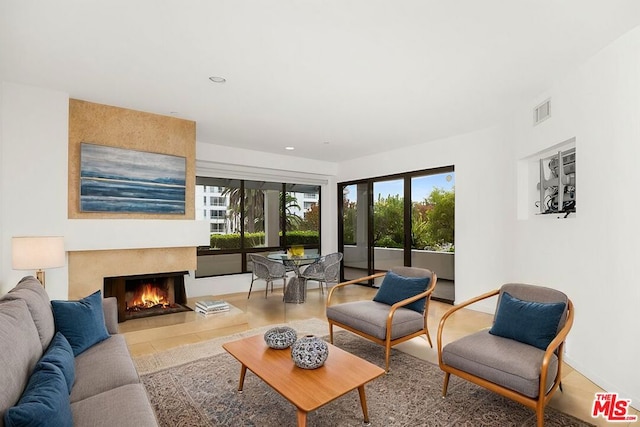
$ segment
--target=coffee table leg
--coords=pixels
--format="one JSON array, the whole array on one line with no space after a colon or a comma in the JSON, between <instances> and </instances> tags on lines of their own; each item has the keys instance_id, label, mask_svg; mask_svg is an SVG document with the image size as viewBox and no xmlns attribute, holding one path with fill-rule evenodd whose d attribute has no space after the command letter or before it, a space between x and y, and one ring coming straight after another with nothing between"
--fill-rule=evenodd
<instances>
[{"instance_id":1,"label":"coffee table leg","mask_svg":"<svg viewBox=\"0 0 640 427\"><path fill-rule=\"evenodd\" d=\"M362 385L358 387L359 396L364 418L364 420L363 424L367 426L370 425L366 400L364 385Z\"/></svg>"},{"instance_id":2,"label":"coffee table leg","mask_svg":"<svg viewBox=\"0 0 640 427\"><path fill-rule=\"evenodd\" d=\"M297 426L300 427L306 427L307 423L307 412L303 411L302 410L298 408L297 411Z\"/></svg>"},{"instance_id":3,"label":"coffee table leg","mask_svg":"<svg viewBox=\"0 0 640 427\"><path fill-rule=\"evenodd\" d=\"M243 389L243 385L247 369L246 365L242 364L241 368L239 384L238 389L238 391L242 391Z\"/></svg>"}]
</instances>

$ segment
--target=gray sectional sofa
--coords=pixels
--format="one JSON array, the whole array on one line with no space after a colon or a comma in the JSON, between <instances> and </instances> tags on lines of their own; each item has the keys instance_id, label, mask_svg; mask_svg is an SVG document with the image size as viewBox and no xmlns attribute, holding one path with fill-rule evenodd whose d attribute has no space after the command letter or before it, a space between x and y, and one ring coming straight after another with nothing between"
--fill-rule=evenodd
<instances>
[{"instance_id":1,"label":"gray sectional sofa","mask_svg":"<svg viewBox=\"0 0 640 427\"><path fill-rule=\"evenodd\" d=\"M46 291L34 277L25 277L11 290L0 298L0 365L2 369L0 387L0 427L5 426L5 413L30 416L35 411L44 410L44 417L61 418L62 422L47 421L46 425L105 426L158 426L157 421L144 388L140 381L123 336L117 333L117 306L115 298L97 299L104 313L99 313L99 320L104 316L105 335L100 342L78 351L67 344L71 360L71 379L66 372L67 382L49 382L39 389L40 383L33 378L36 373L60 372L45 360L52 341L60 341L57 331L61 332L54 319L58 320ZM48 408L37 401L37 396L47 398L60 392L61 409L55 409L53 415L47 413ZM27 390L36 395L35 400L26 398ZM6 424L17 425L21 424L9 419ZM20 414L21 403L23 410Z\"/></svg>"}]
</instances>

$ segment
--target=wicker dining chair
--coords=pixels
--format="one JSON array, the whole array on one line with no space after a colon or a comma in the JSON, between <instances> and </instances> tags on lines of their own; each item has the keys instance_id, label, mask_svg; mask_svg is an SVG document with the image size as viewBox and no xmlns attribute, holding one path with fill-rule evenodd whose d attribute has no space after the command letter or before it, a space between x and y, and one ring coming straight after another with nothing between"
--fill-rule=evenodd
<instances>
[{"instance_id":1,"label":"wicker dining chair","mask_svg":"<svg viewBox=\"0 0 640 427\"><path fill-rule=\"evenodd\" d=\"M322 256L306 267L300 276L308 281L318 281L321 293L324 293L323 286L326 288L328 283L337 282L339 281L340 266L343 256L341 252L337 252Z\"/></svg>"},{"instance_id":2,"label":"wicker dining chair","mask_svg":"<svg viewBox=\"0 0 640 427\"><path fill-rule=\"evenodd\" d=\"M265 299L268 295L269 284L271 286L271 290L273 293L273 281L279 279L283 279L283 291L286 286L287 272L285 267L282 262L272 260L261 255L253 254L249 254L249 257L253 264L252 274L252 278L249 291L247 298L249 299L254 281L257 280L263 280L266 282L265 293Z\"/></svg>"}]
</instances>

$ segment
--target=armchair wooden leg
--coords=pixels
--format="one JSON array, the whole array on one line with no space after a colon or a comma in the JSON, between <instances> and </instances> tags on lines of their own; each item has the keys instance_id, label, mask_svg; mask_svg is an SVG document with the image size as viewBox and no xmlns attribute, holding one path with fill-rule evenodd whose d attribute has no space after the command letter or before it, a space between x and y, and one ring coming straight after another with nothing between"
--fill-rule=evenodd
<instances>
[{"instance_id":1,"label":"armchair wooden leg","mask_svg":"<svg viewBox=\"0 0 640 427\"><path fill-rule=\"evenodd\" d=\"M428 329L425 329L426 333L426 336L431 348L433 348L432 339L431 341L430 335Z\"/></svg>"},{"instance_id":2,"label":"armchair wooden leg","mask_svg":"<svg viewBox=\"0 0 640 427\"><path fill-rule=\"evenodd\" d=\"M538 406L536 409L537 427L544 427L544 405L538 404Z\"/></svg>"},{"instance_id":3,"label":"armchair wooden leg","mask_svg":"<svg viewBox=\"0 0 640 427\"><path fill-rule=\"evenodd\" d=\"M386 344L385 361L385 372L388 373L390 368L390 354L391 348L390 343L388 343Z\"/></svg>"},{"instance_id":4,"label":"armchair wooden leg","mask_svg":"<svg viewBox=\"0 0 640 427\"><path fill-rule=\"evenodd\" d=\"M446 372L445 374L443 387L442 394L443 398L446 397L447 390L450 377L450 373Z\"/></svg>"},{"instance_id":5,"label":"armchair wooden leg","mask_svg":"<svg viewBox=\"0 0 640 427\"><path fill-rule=\"evenodd\" d=\"M332 345L333 343L333 324L331 323L329 323L329 341Z\"/></svg>"}]
</instances>

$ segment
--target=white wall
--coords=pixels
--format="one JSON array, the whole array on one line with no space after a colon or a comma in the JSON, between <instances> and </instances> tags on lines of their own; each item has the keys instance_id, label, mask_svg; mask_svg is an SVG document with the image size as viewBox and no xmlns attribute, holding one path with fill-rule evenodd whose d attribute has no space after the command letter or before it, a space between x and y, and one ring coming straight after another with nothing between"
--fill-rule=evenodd
<instances>
[{"instance_id":1,"label":"white wall","mask_svg":"<svg viewBox=\"0 0 640 427\"><path fill-rule=\"evenodd\" d=\"M2 250L0 286L0 293L4 293L14 286L21 277L35 272L11 270L11 237L25 235L64 235L67 213L68 99L68 94L9 83L2 83L2 142L1 192L3 208L0 222L2 226ZM52 298L66 299L68 272L66 268L47 270L47 290Z\"/></svg>"},{"instance_id":2,"label":"white wall","mask_svg":"<svg viewBox=\"0 0 640 427\"><path fill-rule=\"evenodd\" d=\"M208 225L204 222L184 220L68 220L67 208L68 192L68 94L14 83L2 82L0 158L0 195L1 199L0 222L2 229L0 244L0 294L5 293L15 285L20 278L35 272L11 270L11 240L12 236L60 235L65 237L66 250L93 250L180 247L192 247L208 243ZM68 294L68 267L46 270L46 289L52 299L66 299Z\"/></svg>"},{"instance_id":3,"label":"white wall","mask_svg":"<svg viewBox=\"0 0 640 427\"><path fill-rule=\"evenodd\" d=\"M512 275L522 280L546 284L564 290L576 305L576 319L567 344L567 358L572 365L603 388L631 399L636 407L640 402L640 375L637 368L640 357L640 346L637 335L640 328L640 288L638 284L640 251L640 222L638 218L640 178L638 171L640 156L640 27L603 50L577 71L558 82L547 92L525 104L517 110L515 131L516 161L573 137L576 141L577 165L577 212L568 219L559 220L552 216L524 216L515 224L512 240L514 255ZM552 103L552 117L537 126L532 126L532 108L549 96ZM534 182L529 184L529 190L535 191Z\"/></svg>"},{"instance_id":4,"label":"white wall","mask_svg":"<svg viewBox=\"0 0 640 427\"><path fill-rule=\"evenodd\" d=\"M4 133L2 123L3 125L4 97L4 89L0 81L0 289L3 289L3 272L5 268L4 260L5 242L3 221L5 216L4 209L4 202L3 198L5 177L3 172L4 168L3 157L3 137Z\"/></svg>"}]
</instances>

